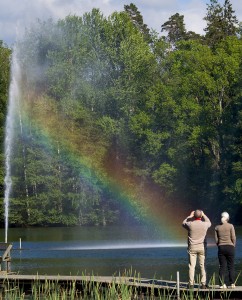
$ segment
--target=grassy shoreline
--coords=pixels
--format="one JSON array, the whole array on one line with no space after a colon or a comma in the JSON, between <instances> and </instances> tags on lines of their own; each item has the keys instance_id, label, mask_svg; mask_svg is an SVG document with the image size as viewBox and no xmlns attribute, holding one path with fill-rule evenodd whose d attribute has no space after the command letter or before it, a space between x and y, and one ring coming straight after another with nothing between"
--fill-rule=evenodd
<instances>
[{"instance_id":1,"label":"grassy shoreline","mask_svg":"<svg viewBox=\"0 0 242 300\"><path fill-rule=\"evenodd\" d=\"M208 300L213 299L218 299L218 294L220 299L235 299L232 296L232 292L228 290L223 292L213 290L205 291L197 289L192 290L188 290L184 288L178 291L175 284L172 289L170 285L164 286L158 285L159 280L151 280L145 284L143 280L141 280L139 276L135 277L125 277L121 276L115 277L109 277L113 280L107 281L98 281L97 277L82 275L79 279L65 280L61 277L56 276L56 279L51 279L47 278L44 280L37 275L33 280L20 279L8 276L0 281L0 299L13 300L25 300L29 299L38 300L75 300L79 299L88 300L131 300L140 299L147 300L170 299L188 300L189 299L204 299Z\"/></svg>"}]
</instances>

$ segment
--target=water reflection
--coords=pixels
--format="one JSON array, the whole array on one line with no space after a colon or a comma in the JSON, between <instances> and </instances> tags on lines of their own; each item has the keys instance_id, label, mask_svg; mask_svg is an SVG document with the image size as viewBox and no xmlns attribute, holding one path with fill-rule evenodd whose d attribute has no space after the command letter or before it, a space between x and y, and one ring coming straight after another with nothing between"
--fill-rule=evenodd
<instances>
[{"instance_id":1,"label":"water reflection","mask_svg":"<svg viewBox=\"0 0 242 300\"><path fill-rule=\"evenodd\" d=\"M128 272L138 274L144 278L175 279L177 271L180 271L180 280L187 281L188 274L186 244L186 232L175 241L169 240L170 237L162 236L157 232L150 232L145 228L120 228L116 227L102 228L90 227L92 228L83 227L85 228L47 228L9 229L9 241L13 242L14 248L12 252L12 271L22 274L49 274L73 275L90 274L104 276L123 275ZM208 278L218 271L217 248L215 245L211 229L208 243L207 268ZM242 255L242 238L241 229L237 229L236 270L238 275L241 269ZM22 241L22 249L19 249L19 241L20 237ZM4 231L0 232L4 237Z\"/></svg>"}]
</instances>

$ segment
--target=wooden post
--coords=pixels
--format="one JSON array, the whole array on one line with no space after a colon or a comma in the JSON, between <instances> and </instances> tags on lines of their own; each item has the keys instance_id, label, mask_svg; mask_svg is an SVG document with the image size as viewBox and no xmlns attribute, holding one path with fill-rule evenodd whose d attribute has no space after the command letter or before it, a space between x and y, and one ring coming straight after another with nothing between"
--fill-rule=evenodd
<instances>
[{"instance_id":1,"label":"wooden post","mask_svg":"<svg viewBox=\"0 0 242 300\"><path fill-rule=\"evenodd\" d=\"M0 265L4 265L6 268L7 274L10 270L11 255L10 253L13 245L9 243L0 243L0 250L2 253L2 255L0 257ZM0 270L2 270L2 266L0 266Z\"/></svg>"},{"instance_id":2,"label":"wooden post","mask_svg":"<svg viewBox=\"0 0 242 300\"><path fill-rule=\"evenodd\" d=\"M180 284L179 271L177 271L177 299L180 300Z\"/></svg>"}]
</instances>

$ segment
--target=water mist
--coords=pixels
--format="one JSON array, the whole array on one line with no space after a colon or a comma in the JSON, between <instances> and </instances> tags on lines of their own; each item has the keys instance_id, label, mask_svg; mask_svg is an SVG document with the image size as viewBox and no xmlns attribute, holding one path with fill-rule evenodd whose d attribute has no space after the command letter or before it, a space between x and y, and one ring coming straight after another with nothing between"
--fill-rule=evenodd
<instances>
[{"instance_id":1,"label":"water mist","mask_svg":"<svg viewBox=\"0 0 242 300\"><path fill-rule=\"evenodd\" d=\"M9 202L12 185L11 172L11 162L12 150L14 130L15 110L16 104L15 106L16 101L19 97L19 89L18 85L19 79L19 67L17 61L16 49L14 49L12 57L11 68L11 79L9 91L8 107L8 111L6 120L5 133L5 177L4 181L5 185L4 202L5 226L5 244L8 240L9 213Z\"/></svg>"}]
</instances>

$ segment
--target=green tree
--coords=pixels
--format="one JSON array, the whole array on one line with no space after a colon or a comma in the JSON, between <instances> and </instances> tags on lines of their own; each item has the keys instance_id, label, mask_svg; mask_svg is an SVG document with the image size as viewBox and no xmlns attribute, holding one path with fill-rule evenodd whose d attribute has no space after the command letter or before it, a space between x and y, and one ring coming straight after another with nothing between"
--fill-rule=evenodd
<instances>
[{"instance_id":1,"label":"green tree","mask_svg":"<svg viewBox=\"0 0 242 300\"><path fill-rule=\"evenodd\" d=\"M144 38L149 44L151 41L150 30L146 24L144 24L143 19L143 17L134 3L130 3L130 5L124 5L124 8L125 10L128 14L135 27L141 32L144 37Z\"/></svg>"},{"instance_id":2,"label":"green tree","mask_svg":"<svg viewBox=\"0 0 242 300\"><path fill-rule=\"evenodd\" d=\"M205 39L210 46L215 47L220 42L229 36L235 36L238 30L238 21L233 9L232 10L232 5L229 0L225 0L223 7L219 4L218 0L210 0L210 4L207 5L207 13L204 19L207 23L205 30L206 34L205 35Z\"/></svg>"},{"instance_id":3,"label":"green tree","mask_svg":"<svg viewBox=\"0 0 242 300\"><path fill-rule=\"evenodd\" d=\"M140 215L145 215L146 209L141 204L150 189L158 207L161 197L166 197L166 208L174 206L177 198L189 208L195 203L211 210L216 204L236 210L241 207L241 61L241 39L234 34L225 34L213 48L194 33L185 31L184 17L176 13L162 27L168 34L168 38L151 33L152 43L144 37L143 19L135 5L129 4L122 13L115 12L106 19L97 8L81 16L69 16L57 22L39 22L27 32L24 40L20 43L19 60L21 68L21 108L18 112L21 116L22 128L16 123L16 139L14 145L13 177L14 187L12 195L11 222L17 225L102 225L121 222L128 216L122 208L120 199L129 191L133 211L131 215L134 222L140 221ZM227 0L225 7L233 15L230 4ZM227 13L226 20L230 19ZM213 0L214 7L217 2ZM223 6L221 14L225 11Z\"/></svg>"},{"instance_id":4,"label":"green tree","mask_svg":"<svg viewBox=\"0 0 242 300\"><path fill-rule=\"evenodd\" d=\"M151 58L148 45L144 41L143 36L132 23L128 15L124 12L120 14L115 13L107 21L98 10L94 10L80 18L70 16L54 25L52 21L45 23L38 22L37 26L28 31L23 42L19 44L19 57L22 73L22 95L22 114L29 117L24 119L23 129L16 137L13 173L14 180L13 199L11 209L12 223L33 225L40 224L63 224L68 225L93 223L106 224L116 219L118 206L113 201L111 192L107 191L108 171L103 165L109 147L116 146L116 158L122 153L121 148L128 150L128 141L124 138L127 132L127 121L136 101L148 85L148 80L143 86L136 82L139 78L140 82L146 78L147 68L151 69ZM114 124L114 130L101 134L102 125L109 119ZM72 149L76 156L82 158L73 163L69 162L68 147ZM16 215L15 210L25 198L25 205L21 205L21 215ZM46 134L53 142L49 145L45 143ZM37 78L35 72L40 68L41 77ZM102 173L102 179L95 175L96 171ZM44 126L44 133L37 129ZM104 141L108 133L110 139ZM101 216L96 215L101 212ZM89 180L92 184L88 185Z\"/></svg>"},{"instance_id":5,"label":"green tree","mask_svg":"<svg viewBox=\"0 0 242 300\"><path fill-rule=\"evenodd\" d=\"M232 179L230 176L234 163L238 158L237 148L239 131L235 130L239 123L239 113L240 93L237 89L240 81L240 67L241 45L236 38L228 38L214 54L211 48L196 41L184 41L177 44L177 49L165 55L160 63L160 80L156 84L150 98L146 103L146 109L132 117L132 128L141 144L146 156L145 168L159 185L173 196L177 194L187 202L192 203L195 196L196 201L210 208L216 203L230 203L231 208L240 199L235 197L235 193L228 194L225 187L229 184L231 188L234 184L239 182L239 177ZM237 150L231 155L232 148Z\"/></svg>"},{"instance_id":6,"label":"green tree","mask_svg":"<svg viewBox=\"0 0 242 300\"><path fill-rule=\"evenodd\" d=\"M176 13L169 18L169 20L164 23L161 27L161 32L167 31L167 38L170 43L174 44L177 42L186 38L186 30L184 20L184 16L179 14L180 13Z\"/></svg>"}]
</instances>

